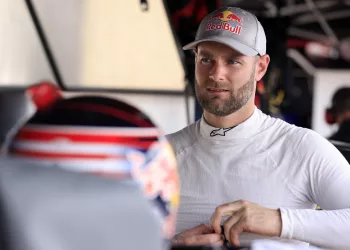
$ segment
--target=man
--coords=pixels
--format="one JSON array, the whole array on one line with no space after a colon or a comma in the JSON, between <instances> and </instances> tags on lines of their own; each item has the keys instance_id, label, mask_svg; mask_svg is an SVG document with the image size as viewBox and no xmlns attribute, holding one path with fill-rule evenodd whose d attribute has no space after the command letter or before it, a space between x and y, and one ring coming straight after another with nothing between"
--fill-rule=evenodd
<instances>
[{"instance_id":1,"label":"man","mask_svg":"<svg viewBox=\"0 0 350 250\"><path fill-rule=\"evenodd\" d=\"M177 221L177 234L173 239L174 244L185 245L223 245L222 234L233 244L243 246L250 245L253 240L266 237L276 237L273 239L290 240L305 245L309 243L324 247L342 249L350 247L350 197L347 192L350 188L350 168L347 162L337 149L325 139L311 130L297 127L264 114L254 106L254 96L256 84L266 72L270 59L266 52L266 37L262 26L253 14L238 8L227 7L219 9L210 14L201 22L195 41L187 45L183 49L193 49L195 54L196 96L204 111L202 119L178 132L167 136L174 147L179 166L181 194L179 214ZM316 204L327 210L316 211Z\"/></svg>"}]
</instances>

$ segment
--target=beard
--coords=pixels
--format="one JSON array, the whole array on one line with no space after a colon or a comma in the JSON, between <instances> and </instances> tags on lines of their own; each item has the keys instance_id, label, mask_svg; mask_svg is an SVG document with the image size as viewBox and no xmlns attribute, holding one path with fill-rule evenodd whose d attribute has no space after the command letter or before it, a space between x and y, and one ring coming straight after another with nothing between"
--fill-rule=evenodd
<instances>
[{"instance_id":1,"label":"beard","mask_svg":"<svg viewBox=\"0 0 350 250\"><path fill-rule=\"evenodd\" d=\"M204 88L200 89L197 82L195 84L195 91L197 99L201 107L208 112L216 116L226 116L231 114L237 111L243 107L249 100L253 94L255 90L255 66L248 81L236 91L230 91L231 95L226 99L219 103L215 100L221 97L212 97L208 96L207 89L206 91L207 86L218 88L224 88L228 89L224 85L217 83L211 85L207 81Z\"/></svg>"}]
</instances>

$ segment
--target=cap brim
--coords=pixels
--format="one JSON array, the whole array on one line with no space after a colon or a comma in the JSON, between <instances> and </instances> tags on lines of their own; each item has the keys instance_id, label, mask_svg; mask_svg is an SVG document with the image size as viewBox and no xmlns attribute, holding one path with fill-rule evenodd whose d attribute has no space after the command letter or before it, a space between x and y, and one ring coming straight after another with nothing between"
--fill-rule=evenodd
<instances>
[{"instance_id":1,"label":"cap brim","mask_svg":"<svg viewBox=\"0 0 350 250\"><path fill-rule=\"evenodd\" d=\"M242 43L238 41L231 38L221 37L208 37L210 38L201 39L190 43L184 46L183 49L186 50L195 49L198 44L202 42L216 42L221 43L239 52L244 55L249 56L255 56L259 54L258 51L257 51Z\"/></svg>"}]
</instances>

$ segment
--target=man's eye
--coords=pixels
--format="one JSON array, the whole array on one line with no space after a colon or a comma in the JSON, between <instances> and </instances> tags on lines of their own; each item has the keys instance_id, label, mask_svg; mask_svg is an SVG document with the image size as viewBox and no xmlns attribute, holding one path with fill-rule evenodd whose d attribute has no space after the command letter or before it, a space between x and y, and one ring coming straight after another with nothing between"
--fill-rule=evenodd
<instances>
[{"instance_id":1,"label":"man's eye","mask_svg":"<svg viewBox=\"0 0 350 250\"><path fill-rule=\"evenodd\" d=\"M203 58L202 57L201 62L206 64L211 62L212 61L208 58Z\"/></svg>"},{"instance_id":2,"label":"man's eye","mask_svg":"<svg viewBox=\"0 0 350 250\"><path fill-rule=\"evenodd\" d=\"M237 60L231 59L229 61L228 59L228 64L238 64L239 62Z\"/></svg>"}]
</instances>

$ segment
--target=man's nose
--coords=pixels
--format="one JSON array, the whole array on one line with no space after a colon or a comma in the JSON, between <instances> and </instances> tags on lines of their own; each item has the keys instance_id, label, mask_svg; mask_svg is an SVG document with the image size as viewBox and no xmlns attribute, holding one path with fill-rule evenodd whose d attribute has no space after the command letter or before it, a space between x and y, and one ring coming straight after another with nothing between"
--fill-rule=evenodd
<instances>
[{"instance_id":1,"label":"man's nose","mask_svg":"<svg viewBox=\"0 0 350 250\"><path fill-rule=\"evenodd\" d=\"M220 82L225 80L226 69L224 65L222 63L218 62L216 62L212 67L209 75L210 79L216 82Z\"/></svg>"}]
</instances>

